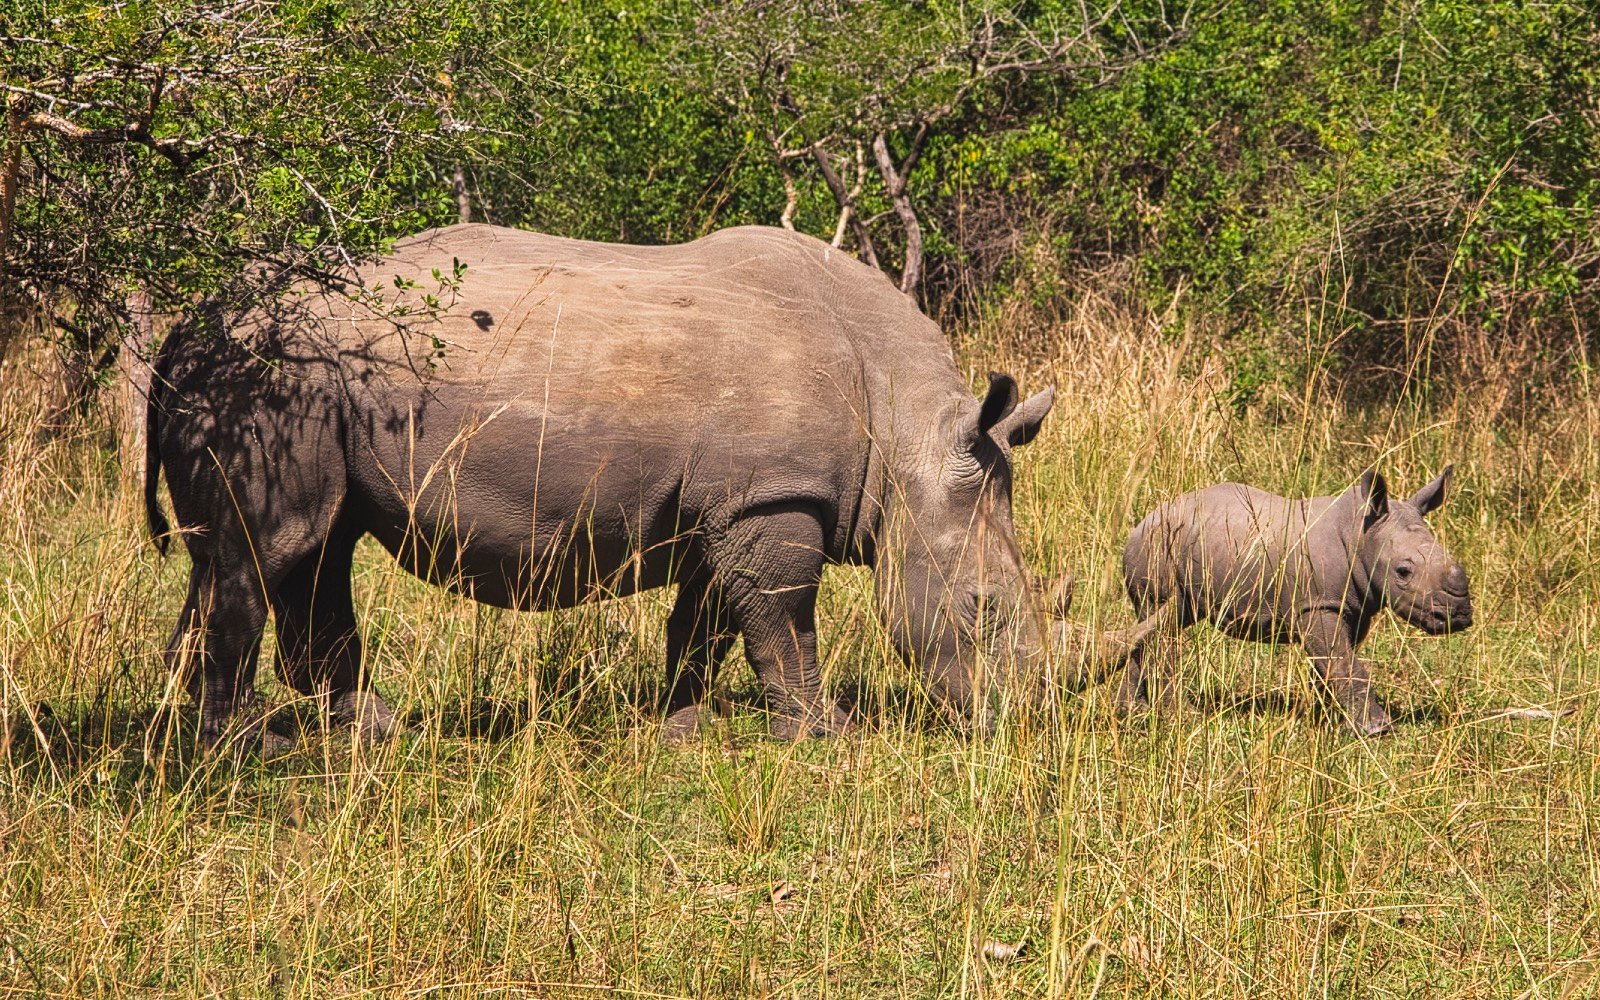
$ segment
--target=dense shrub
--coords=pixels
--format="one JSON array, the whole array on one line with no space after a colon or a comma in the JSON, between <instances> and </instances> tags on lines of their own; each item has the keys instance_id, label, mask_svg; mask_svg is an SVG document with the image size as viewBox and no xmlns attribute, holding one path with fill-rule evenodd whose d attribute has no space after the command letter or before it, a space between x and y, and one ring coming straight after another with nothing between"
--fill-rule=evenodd
<instances>
[{"instance_id":1,"label":"dense shrub","mask_svg":"<svg viewBox=\"0 0 1600 1000\"><path fill-rule=\"evenodd\" d=\"M228 182L218 194L215 169L178 171L144 146L74 149L58 136L29 139L7 271L73 289L86 263L180 301L253 252L371 247L384 237L466 214L586 238L671 242L737 223L792 224L858 251L871 239L886 270L899 277L911 233L869 151L881 136L888 160L912 164L903 199L917 212L925 264L909 280L930 310L967 316L1021 298L1049 312L1091 277L1116 273L1126 292L1160 309L1179 303L1231 339L1241 399L1260 381L1294 376L1280 341L1312 334L1342 361L1432 376L1515 361L1569 366L1600 315L1600 20L1589 4L1439 0L1399 6L1359 0L1172 6L1149 0L1107 6L932 3L911 8L837 0L777 0L715 8L678 0L453 9L425 18L370 0L280 5L271 25L289 47L245 86L207 77L157 116L160 134L197 140L231 129ZM71 37L153 65L252 42L158 29L190 8L167 0L76 23ZM71 51L34 44L7 71L9 80L56 73ZM853 227L807 152L819 144L855 190ZM301 100L261 106L280 77L298 79ZM68 30L27 21L27 11L6 21L13 36ZM78 255L44 259L36 251L58 245Z\"/></svg>"}]
</instances>

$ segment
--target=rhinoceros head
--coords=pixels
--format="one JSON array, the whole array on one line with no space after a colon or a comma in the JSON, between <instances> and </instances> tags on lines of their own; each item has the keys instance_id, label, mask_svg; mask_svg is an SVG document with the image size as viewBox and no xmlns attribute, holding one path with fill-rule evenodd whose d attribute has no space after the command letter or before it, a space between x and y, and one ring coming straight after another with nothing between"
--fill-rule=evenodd
<instances>
[{"instance_id":1,"label":"rhinoceros head","mask_svg":"<svg viewBox=\"0 0 1600 1000\"><path fill-rule=\"evenodd\" d=\"M983 712L977 701L991 690L1006 686L1012 670L1035 665L1048 647L1044 624L1028 585L1029 576L1016 541L1012 517L1012 450L1032 440L1053 403L1053 389L1045 390L1019 403L1017 383L1007 375L993 374L983 400L967 400L946 412L931 437L900 451L890 473L878 559L879 606L901 656L923 667L936 695L953 709Z\"/></svg>"},{"instance_id":2,"label":"rhinoceros head","mask_svg":"<svg viewBox=\"0 0 1600 1000\"><path fill-rule=\"evenodd\" d=\"M1447 466L1442 473L1407 500L1391 499L1384 477L1369 469L1354 487L1365 519L1356 577L1366 577L1369 592L1407 621L1431 635L1463 630L1472 624L1472 609L1467 574L1426 524L1425 517L1445 502L1453 467Z\"/></svg>"}]
</instances>

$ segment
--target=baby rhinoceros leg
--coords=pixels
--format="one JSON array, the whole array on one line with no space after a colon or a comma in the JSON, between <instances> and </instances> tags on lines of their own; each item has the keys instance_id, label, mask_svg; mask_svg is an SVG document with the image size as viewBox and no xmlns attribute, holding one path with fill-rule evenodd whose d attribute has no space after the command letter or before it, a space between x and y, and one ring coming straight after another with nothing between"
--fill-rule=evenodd
<instances>
[{"instance_id":1,"label":"baby rhinoceros leg","mask_svg":"<svg viewBox=\"0 0 1600 1000\"><path fill-rule=\"evenodd\" d=\"M1341 618L1335 612L1317 612L1308 616L1303 633L1303 642L1312 663L1314 674L1322 693L1336 704L1347 725L1356 732L1368 736L1380 735L1393 730L1393 719L1374 695L1366 662L1356 657L1354 645Z\"/></svg>"},{"instance_id":2,"label":"baby rhinoceros leg","mask_svg":"<svg viewBox=\"0 0 1600 1000\"><path fill-rule=\"evenodd\" d=\"M1172 599L1157 607L1138 607L1141 620L1148 621L1156 616L1160 617L1156 633L1129 656L1116 697L1117 709L1125 715L1148 710L1153 705L1164 713L1170 713L1182 707L1184 701L1180 687L1178 667L1182 632L1187 623L1181 620L1177 599Z\"/></svg>"}]
</instances>

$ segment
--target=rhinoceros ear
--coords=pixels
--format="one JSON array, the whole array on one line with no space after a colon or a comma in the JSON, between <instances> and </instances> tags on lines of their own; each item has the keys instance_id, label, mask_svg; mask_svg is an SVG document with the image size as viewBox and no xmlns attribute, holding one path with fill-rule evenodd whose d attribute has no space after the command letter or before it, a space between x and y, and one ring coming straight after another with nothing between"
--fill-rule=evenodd
<instances>
[{"instance_id":1,"label":"rhinoceros ear","mask_svg":"<svg viewBox=\"0 0 1600 1000\"><path fill-rule=\"evenodd\" d=\"M964 443L969 448L974 447L981 438L988 436L1011 447L1029 443L1036 435L1043 420L1053 405L1053 389L1047 389L1018 404L1019 393L1017 383L1010 375L991 371L989 389L981 403L975 425L968 425L964 433Z\"/></svg>"},{"instance_id":2,"label":"rhinoceros ear","mask_svg":"<svg viewBox=\"0 0 1600 1000\"><path fill-rule=\"evenodd\" d=\"M973 451L995 426L1005 419L1016 407L1018 396L1017 384L1009 375L991 371L989 388L980 403L976 417L964 416L955 444L960 450Z\"/></svg>"},{"instance_id":3,"label":"rhinoceros ear","mask_svg":"<svg viewBox=\"0 0 1600 1000\"><path fill-rule=\"evenodd\" d=\"M1388 513L1389 505L1389 494L1385 478L1370 466L1362 474L1350 491L1362 512L1365 521L1369 524Z\"/></svg>"},{"instance_id":4,"label":"rhinoceros ear","mask_svg":"<svg viewBox=\"0 0 1600 1000\"><path fill-rule=\"evenodd\" d=\"M997 431L997 436L1003 436L1011 448L1024 445L1036 438L1046 416L1053 407L1054 388L1046 388L1020 404L1004 419Z\"/></svg>"},{"instance_id":5,"label":"rhinoceros ear","mask_svg":"<svg viewBox=\"0 0 1600 1000\"><path fill-rule=\"evenodd\" d=\"M1442 505L1447 498L1449 484L1452 476L1453 464L1446 466L1439 476L1423 487L1408 501L1420 514L1427 515Z\"/></svg>"},{"instance_id":6,"label":"rhinoceros ear","mask_svg":"<svg viewBox=\"0 0 1600 1000\"><path fill-rule=\"evenodd\" d=\"M1008 417L1017 406L1019 395L1017 383L1011 376L997 372L989 372L990 385L981 404L977 429L979 434L986 434Z\"/></svg>"}]
</instances>

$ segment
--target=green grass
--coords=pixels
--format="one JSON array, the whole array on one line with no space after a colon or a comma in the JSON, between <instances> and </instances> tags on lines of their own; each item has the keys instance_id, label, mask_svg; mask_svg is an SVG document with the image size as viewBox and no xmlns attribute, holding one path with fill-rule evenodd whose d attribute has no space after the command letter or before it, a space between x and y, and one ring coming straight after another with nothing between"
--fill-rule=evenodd
<instances>
[{"instance_id":1,"label":"green grass","mask_svg":"<svg viewBox=\"0 0 1600 1000\"><path fill-rule=\"evenodd\" d=\"M1017 518L1025 549L1041 572L1073 568L1083 580L1076 617L1112 625L1128 621L1115 570L1125 532L1156 499L1226 477L1285 491L1338 490L1374 461L1406 492L1453 459L1458 487L1436 526L1472 574L1480 625L1460 636L1428 640L1386 616L1363 651L1404 724L1391 739L1353 740L1317 713L1300 656L1196 631L1184 654L1185 685L1199 704L1167 719L1121 719L1104 687L1007 719L992 737L964 739L931 713L915 679L884 652L864 571L830 570L822 619L828 672L860 700L864 726L846 737L792 745L772 743L748 702L754 681L737 655L724 673L731 716L699 743L660 748L648 708L659 688L667 591L548 616L480 608L416 582L367 542L358 556L357 600L378 682L412 724L394 744L364 749L318 733L278 760L191 759L158 654L181 601L186 558L158 559L143 537L139 509L90 434L41 437L42 401L11 370L0 412L0 646L6 748L0 755L0 993L60 995L771 996L1588 996L1600 982L1600 403L1580 390L1534 418L1514 418L1488 389L1400 409L1346 407L1324 385L1258 413L1234 414L1217 361L1128 325L1079 318L1048 357L1015 364L1027 390L1053 379L1062 393L1044 436L1020 455ZM1525 705L1575 709L1556 720L1496 717ZM992 958L992 943L1023 946L1012 960Z\"/></svg>"}]
</instances>

